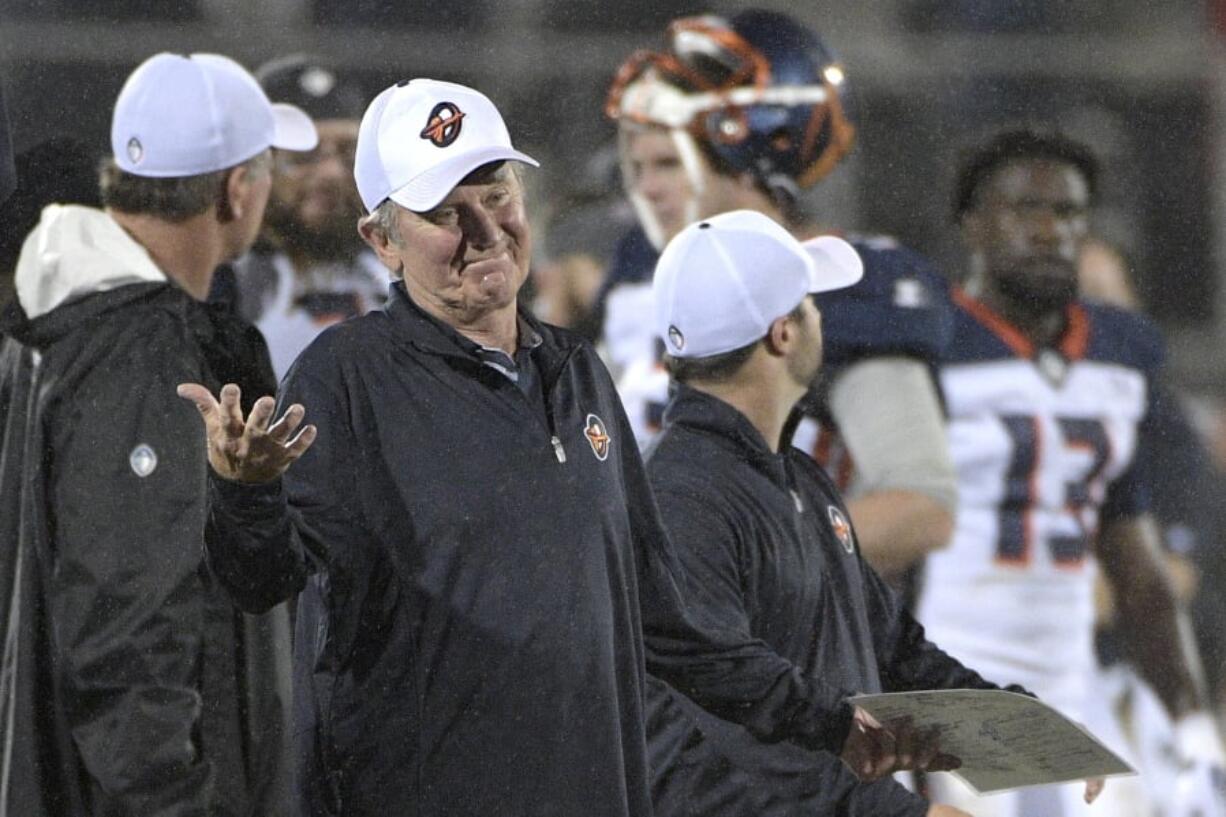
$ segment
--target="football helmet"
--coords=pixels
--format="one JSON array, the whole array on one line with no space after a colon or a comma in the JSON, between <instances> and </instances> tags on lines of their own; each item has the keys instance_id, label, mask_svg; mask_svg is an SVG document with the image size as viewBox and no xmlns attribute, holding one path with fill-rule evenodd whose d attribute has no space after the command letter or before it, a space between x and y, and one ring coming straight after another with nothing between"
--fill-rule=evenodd
<instances>
[{"instance_id":1,"label":"football helmet","mask_svg":"<svg viewBox=\"0 0 1226 817\"><path fill-rule=\"evenodd\" d=\"M659 126L672 132L680 155L697 192L704 186L697 150L705 150L717 170L751 173L773 195L783 194L794 197L829 173L851 147L855 130L849 118L845 70L817 35L785 14L763 10L746 10L727 20L712 16L680 18L669 26L667 51L637 51L620 68L607 96L606 115L623 125L623 132L636 126Z\"/></svg>"}]
</instances>

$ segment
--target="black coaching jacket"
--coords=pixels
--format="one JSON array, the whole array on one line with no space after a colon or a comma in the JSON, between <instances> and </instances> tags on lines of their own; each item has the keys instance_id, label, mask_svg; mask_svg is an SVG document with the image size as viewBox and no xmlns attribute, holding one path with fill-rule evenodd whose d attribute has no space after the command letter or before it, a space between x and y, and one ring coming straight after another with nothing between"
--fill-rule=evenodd
<instances>
[{"instance_id":1,"label":"black coaching jacket","mask_svg":"<svg viewBox=\"0 0 1226 817\"><path fill-rule=\"evenodd\" d=\"M275 388L264 343L254 329L193 299L170 283L135 283L108 289L100 287L33 318L11 303L0 327L0 622L3 645L0 689L0 814L9 817L92 817L136 814L157 817L271 817L286 814L290 767L288 617L283 608L260 618L239 613L206 571L203 552L207 469L198 412L174 393L179 382L240 382L251 400ZM88 254L99 269L115 269L95 246ZM105 215L87 213L81 223L107 224ZM88 286L91 272L77 269L70 273Z\"/></svg>"},{"instance_id":2,"label":"black coaching jacket","mask_svg":"<svg viewBox=\"0 0 1226 817\"><path fill-rule=\"evenodd\" d=\"M676 565L613 383L592 347L572 334L520 317L543 341L532 353L543 389L543 404L527 399L518 385L474 356L455 332L421 312L396 282L387 308L328 329L299 359L283 384L280 403L301 402L319 431L317 441L277 484L254 488L216 480L211 561L242 605L258 610L305 586L299 602L296 701L304 815L504 815L508 817L647 817L651 814L643 721L645 666L768 740L790 739L810 748L839 748L851 721L842 688L801 672L756 639L699 627L686 613L675 582Z\"/></svg>"},{"instance_id":3,"label":"black coaching jacket","mask_svg":"<svg viewBox=\"0 0 1226 817\"><path fill-rule=\"evenodd\" d=\"M795 448L775 454L748 419L727 402L679 384L665 414L665 430L648 456L647 468L664 523L683 568L682 591L694 614L708 626L761 644L798 672L859 693L942 688L996 688L924 639L923 629L861 556L846 507L830 479L812 459ZM658 817L762 817L772 815L852 815L867 817L923 817L928 804L888 778L863 787L835 755L827 754L817 763L785 744L766 746L742 728L709 716L655 677L650 684L648 741Z\"/></svg>"}]
</instances>

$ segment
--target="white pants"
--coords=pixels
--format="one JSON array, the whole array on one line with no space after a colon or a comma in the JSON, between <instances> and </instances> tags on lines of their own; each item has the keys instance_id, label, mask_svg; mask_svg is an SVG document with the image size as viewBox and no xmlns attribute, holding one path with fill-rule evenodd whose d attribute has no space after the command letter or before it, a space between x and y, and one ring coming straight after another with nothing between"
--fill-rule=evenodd
<instances>
[{"instance_id":1,"label":"white pants","mask_svg":"<svg viewBox=\"0 0 1226 817\"><path fill-rule=\"evenodd\" d=\"M1087 806L1083 800L1084 784L1080 783L1043 787L979 796L954 776L946 774L933 774L928 780L930 798L934 802L954 806L977 817L1084 817L1133 817L1125 812L1117 812L1097 802L1092 806Z\"/></svg>"}]
</instances>

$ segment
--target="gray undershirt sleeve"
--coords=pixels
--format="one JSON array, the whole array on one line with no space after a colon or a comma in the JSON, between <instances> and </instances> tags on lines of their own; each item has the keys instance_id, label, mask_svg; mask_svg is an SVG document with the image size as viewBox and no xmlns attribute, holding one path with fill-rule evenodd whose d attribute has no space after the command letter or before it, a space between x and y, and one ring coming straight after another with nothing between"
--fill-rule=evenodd
<instances>
[{"instance_id":1,"label":"gray undershirt sleeve","mask_svg":"<svg viewBox=\"0 0 1226 817\"><path fill-rule=\"evenodd\" d=\"M869 493L886 490L913 491L933 498L953 511L957 496L956 477L948 449L945 426L935 385L926 365L909 357L878 357L856 363L840 372L830 389L829 407L854 461L856 476L847 493L850 499Z\"/></svg>"}]
</instances>

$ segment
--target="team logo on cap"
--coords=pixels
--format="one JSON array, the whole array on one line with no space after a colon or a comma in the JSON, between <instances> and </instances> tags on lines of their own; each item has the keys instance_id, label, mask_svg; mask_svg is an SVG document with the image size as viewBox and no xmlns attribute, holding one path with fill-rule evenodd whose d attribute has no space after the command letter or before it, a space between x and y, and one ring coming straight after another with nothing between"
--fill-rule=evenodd
<instances>
[{"instance_id":1,"label":"team logo on cap","mask_svg":"<svg viewBox=\"0 0 1226 817\"><path fill-rule=\"evenodd\" d=\"M427 126L420 132L420 137L429 141L437 147L444 148L452 144L460 135L464 114L451 102L441 102L434 107L428 119Z\"/></svg>"},{"instance_id":2,"label":"team logo on cap","mask_svg":"<svg viewBox=\"0 0 1226 817\"><path fill-rule=\"evenodd\" d=\"M854 553L854 541L851 526L843 512L831 504L828 508L828 516L833 530L844 550L849 554Z\"/></svg>"},{"instance_id":3,"label":"team logo on cap","mask_svg":"<svg viewBox=\"0 0 1226 817\"><path fill-rule=\"evenodd\" d=\"M320 67L312 67L302 73L298 81L300 89L305 93L315 98L322 98L332 91L337 83L336 75L330 71Z\"/></svg>"},{"instance_id":4,"label":"team logo on cap","mask_svg":"<svg viewBox=\"0 0 1226 817\"><path fill-rule=\"evenodd\" d=\"M683 351L685 346L685 339L683 333L674 325L670 325L668 329L668 337L671 344L677 351Z\"/></svg>"},{"instance_id":5,"label":"team logo on cap","mask_svg":"<svg viewBox=\"0 0 1226 817\"><path fill-rule=\"evenodd\" d=\"M594 414L588 414L586 418L586 426L584 430L584 434L591 446L594 453L598 460L605 461L608 457L610 446L610 439L605 425L601 419Z\"/></svg>"},{"instance_id":6,"label":"team logo on cap","mask_svg":"<svg viewBox=\"0 0 1226 817\"><path fill-rule=\"evenodd\" d=\"M137 164L142 160L144 153L143 145L138 138L132 137L128 142L126 148L129 159L133 164Z\"/></svg>"}]
</instances>

